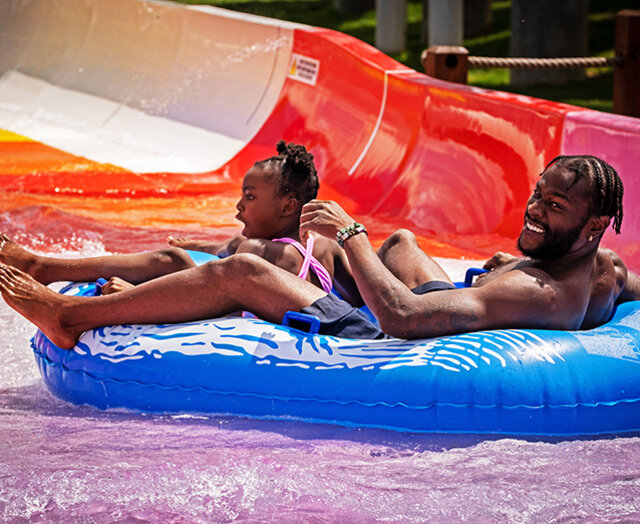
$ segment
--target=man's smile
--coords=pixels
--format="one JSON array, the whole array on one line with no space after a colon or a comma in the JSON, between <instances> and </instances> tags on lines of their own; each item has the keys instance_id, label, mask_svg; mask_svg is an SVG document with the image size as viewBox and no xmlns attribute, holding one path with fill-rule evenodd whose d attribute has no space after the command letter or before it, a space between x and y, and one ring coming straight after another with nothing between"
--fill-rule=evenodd
<instances>
[{"instance_id":1,"label":"man's smile","mask_svg":"<svg viewBox=\"0 0 640 524\"><path fill-rule=\"evenodd\" d=\"M536 224L526 217L525 220L524 229L527 231L538 234L544 234L546 230L543 226Z\"/></svg>"}]
</instances>

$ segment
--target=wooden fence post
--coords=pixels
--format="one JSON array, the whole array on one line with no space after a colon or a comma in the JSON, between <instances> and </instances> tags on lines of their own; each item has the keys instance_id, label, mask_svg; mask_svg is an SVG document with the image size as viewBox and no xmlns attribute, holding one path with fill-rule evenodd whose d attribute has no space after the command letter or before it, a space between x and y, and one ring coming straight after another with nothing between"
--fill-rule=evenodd
<instances>
[{"instance_id":1,"label":"wooden fence post","mask_svg":"<svg viewBox=\"0 0 640 524\"><path fill-rule=\"evenodd\" d=\"M422 55L422 63L427 75L440 79L463 84L467 84L468 60L468 49L458 46L444 46L434 45L426 49Z\"/></svg>"},{"instance_id":2,"label":"wooden fence post","mask_svg":"<svg viewBox=\"0 0 640 524\"><path fill-rule=\"evenodd\" d=\"M616 21L615 52L616 56L622 58L622 63L614 66L613 108L613 112L636 117L640 117L640 10L622 10L617 15Z\"/></svg>"}]
</instances>

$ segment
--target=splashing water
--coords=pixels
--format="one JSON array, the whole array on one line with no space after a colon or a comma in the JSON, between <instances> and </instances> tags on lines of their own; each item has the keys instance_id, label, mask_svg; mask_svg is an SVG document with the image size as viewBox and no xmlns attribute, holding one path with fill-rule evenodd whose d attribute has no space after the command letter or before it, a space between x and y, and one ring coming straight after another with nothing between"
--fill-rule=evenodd
<instances>
[{"instance_id":1,"label":"splashing water","mask_svg":"<svg viewBox=\"0 0 640 524\"><path fill-rule=\"evenodd\" d=\"M263 421L221 416L151 415L117 411L99 411L90 407L69 405L51 396L41 381L28 345L35 328L0 302L0 443L0 520L6 522L226 522L230 521L343 522L590 522L640 521L640 437L583 440L551 441L482 438L468 435L420 435L284 421ZM81 254L97 254L93 244ZM451 261L447 269L459 269Z\"/></svg>"}]
</instances>

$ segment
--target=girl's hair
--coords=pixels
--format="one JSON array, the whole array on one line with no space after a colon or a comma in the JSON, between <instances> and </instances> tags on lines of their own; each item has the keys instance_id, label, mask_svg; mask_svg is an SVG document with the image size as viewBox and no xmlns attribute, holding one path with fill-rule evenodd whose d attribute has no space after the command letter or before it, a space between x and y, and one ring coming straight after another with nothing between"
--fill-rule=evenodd
<instances>
[{"instance_id":1,"label":"girl's hair","mask_svg":"<svg viewBox=\"0 0 640 524\"><path fill-rule=\"evenodd\" d=\"M267 171L271 177L275 179L278 192L282 195L292 194L300 201L302 205L316 198L319 186L317 174L313 161L313 155L308 152L304 146L292 143L287 143L283 139L276 145L278 155L261 161L256 162L255 166Z\"/></svg>"},{"instance_id":2,"label":"girl's hair","mask_svg":"<svg viewBox=\"0 0 640 524\"><path fill-rule=\"evenodd\" d=\"M610 165L600 158L588 155L578 156L559 156L555 158L545 167L545 171L555 162L576 174L570 187L576 183L583 176L588 177L593 183L594 190L591 205L591 213L595 215L605 215L613 218L613 227L616 233L619 234L623 215L622 199L624 190L622 182L616 170Z\"/></svg>"}]
</instances>

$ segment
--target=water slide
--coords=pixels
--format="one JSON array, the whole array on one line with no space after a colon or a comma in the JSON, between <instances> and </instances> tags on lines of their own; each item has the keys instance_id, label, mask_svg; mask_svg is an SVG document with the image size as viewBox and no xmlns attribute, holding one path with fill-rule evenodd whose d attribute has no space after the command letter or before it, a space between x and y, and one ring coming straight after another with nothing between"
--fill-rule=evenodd
<instances>
[{"instance_id":1,"label":"water slide","mask_svg":"<svg viewBox=\"0 0 640 524\"><path fill-rule=\"evenodd\" d=\"M617 250L634 270L639 270L640 209L634 205L640 195L640 180L635 171L640 162L640 120L517 95L439 81L408 68L360 41L335 31L242 14L218 8L136 0L2 0L0 12L0 228L44 250L72 248L88 238L115 252L156 246L171 231L196 236L222 236L234 229L233 209L242 175L254 161L271 155L279 138L305 144L315 156L321 179L320 197L338 199L348 211L367 225L375 244L399 226L416 231L424 248L436 256L478 259L500 249L514 252L514 241L521 227L524 205L538 176L548 161L558 154L594 154L615 166L625 183L625 215L620 236L608 231L604 244Z\"/></svg>"}]
</instances>

